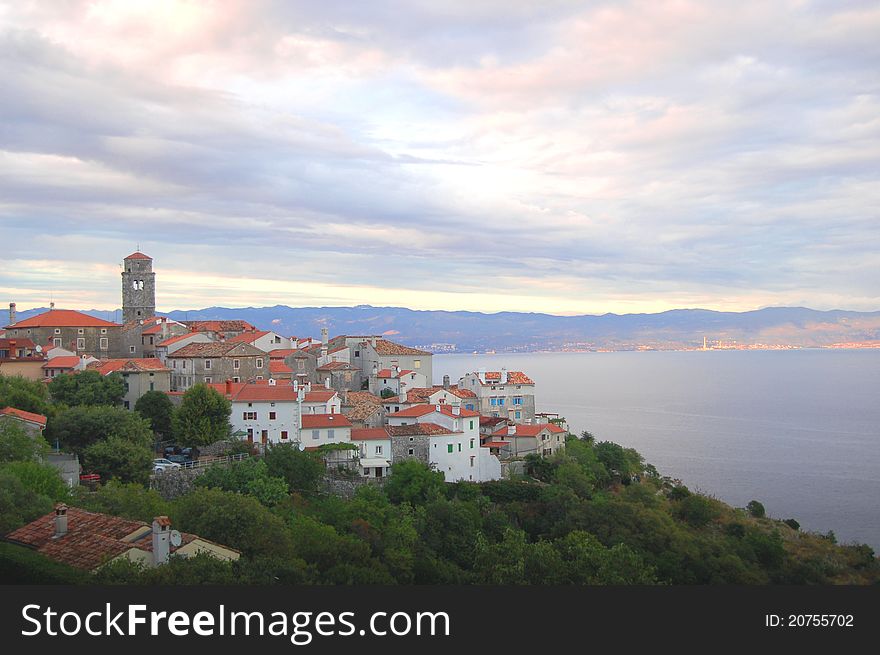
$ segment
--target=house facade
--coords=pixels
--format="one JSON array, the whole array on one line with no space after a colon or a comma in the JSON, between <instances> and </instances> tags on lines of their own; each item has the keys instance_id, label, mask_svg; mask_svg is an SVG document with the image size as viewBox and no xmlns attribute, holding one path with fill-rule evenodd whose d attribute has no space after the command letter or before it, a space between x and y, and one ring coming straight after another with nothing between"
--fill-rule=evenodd
<instances>
[{"instance_id":1,"label":"house facade","mask_svg":"<svg viewBox=\"0 0 880 655\"><path fill-rule=\"evenodd\" d=\"M165 356L166 365L171 369L171 391L184 391L196 384L219 382L229 379L234 382L259 381L269 378L268 354L247 343L211 342L213 343L191 343Z\"/></svg>"},{"instance_id":2,"label":"house facade","mask_svg":"<svg viewBox=\"0 0 880 655\"><path fill-rule=\"evenodd\" d=\"M125 409L133 409L138 399L149 391L157 391L166 392L171 391L171 370L164 366L161 361L155 358L118 358L120 359L103 360L92 364L88 368L93 368L103 375L108 375L115 372L120 374L124 383L125 391L122 402Z\"/></svg>"},{"instance_id":3,"label":"house facade","mask_svg":"<svg viewBox=\"0 0 880 655\"><path fill-rule=\"evenodd\" d=\"M517 458L532 454L549 457L565 449L565 438L567 431L561 427L552 423L542 424L516 424L501 428L494 432L486 443L489 448L492 444L496 444L494 447L499 447L502 458Z\"/></svg>"},{"instance_id":4,"label":"house facade","mask_svg":"<svg viewBox=\"0 0 880 655\"><path fill-rule=\"evenodd\" d=\"M67 349L79 356L92 356L98 358L119 357L122 350L122 325L70 310L49 309L51 310L7 326L5 331L7 339L28 339L36 344L50 344Z\"/></svg>"},{"instance_id":5,"label":"house facade","mask_svg":"<svg viewBox=\"0 0 880 655\"><path fill-rule=\"evenodd\" d=\"M535 419L535 382L520 371L509 371L503 368L499 371L491 371L481 370L467 373L459 380L458 389L472 392L475 396L475 408L481 415L504 418L517 423L527 423Z\"/></svg>"}]
</instances>

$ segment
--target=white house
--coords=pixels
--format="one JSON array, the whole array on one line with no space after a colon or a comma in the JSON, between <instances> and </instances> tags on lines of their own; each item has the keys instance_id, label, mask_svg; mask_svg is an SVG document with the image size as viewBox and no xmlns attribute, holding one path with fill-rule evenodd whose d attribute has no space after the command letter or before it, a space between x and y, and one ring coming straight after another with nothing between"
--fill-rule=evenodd
<instances>
[{"instance_id":1,"label":"white house","mask_svg":"<svg viewBox=\"0 0 880 655\"><path fill-rule=\"evenodd\" d=\"M228 339L227 342L238 342L247 343L263 351L268 353L274 350L283 349L291 349L295 347L295 340L281 335L272 331L254 330L256 331L247 331Z\"/></svg>"},{"instance_id":2,"label":"white house","mask_svg":"<svg viewBox=\"0 0 880 655\"><path fill-rule=\"evenodd\" d=\"M474 409L483 415L504 418L517 423L530 423L535 417L535 382L521 371L511 371L503 368L499 371L488 371L481 369L475 372L469 372L459 379L458 389L471 391L476 396Z\"/></svg>"},{"instance_id":3,"label":"white house","mask_svg":"<svg viewBox=\"0 0 880 655\"><path fill-rule=\"evenodd\" d=\"M391 437L386 428L363 428L351 430L351 442L358 446L358 452L360 460L360 466L363 476L378 478L387 476L391 463Z\"/></svg>"},{"instance_id":4,"label":"white house","mask_svg":"<svg viewBox=\"0 0 880 655\"><path fill-rule=\"evenodd\" d=\"M375 370L369 377L369 390L376 395L380 395L387 389L397 396L405 395L410 389L425 388L427 384L427 377L422 373L412 370L402 370L396 367Z\"/></svg>"},{"instance_id":5,"label":"white house","mask_svg":"<svg viewBox=\"0 0 880 655\"><path fill-rule=\"evenodd\" d=\"M553 423L523 425L523 424L510 425L492 433L491 439L486 445L491 448L499 448L502 457L521 457L531 454L550 456L565 448L565 436L568 431Z\"/></svg>"}]
</instances>

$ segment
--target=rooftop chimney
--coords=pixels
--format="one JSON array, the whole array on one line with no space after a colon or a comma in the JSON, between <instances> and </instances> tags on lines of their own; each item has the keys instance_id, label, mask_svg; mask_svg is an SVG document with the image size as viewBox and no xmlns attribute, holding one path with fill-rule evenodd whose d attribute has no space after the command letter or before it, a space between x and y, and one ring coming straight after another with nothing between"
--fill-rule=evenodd
<instances>
[{"instance_id":1,"label":"rooftop chimney","mask_svg":"<svg viewBox=\"0 0 880 655\"><path fill-rule=\"evenodd\" d=\"M330 376L326 377L324 383L325 388L329 390L331 387L331 383Z\"/></svg>"},{"instance_id":2,"label":"rooftop chimney","mask_svg":"<svg viewBox=\"0 0 880 655\"><path fill-rule=\"evenodd\" d=\"M293 386L294 392L298 392L299 388L299 381L296 379L294 379L293 382Z\"/></svg>"},{"instance_id":3,"label":"rooftop chimney","mask_svg":"<svg viewBox=\"0 0 880 655\"><path fill-rule=\"evenodd\" d=\"M374 349L377 345L377 338L378 337L375 336L371 337L371 344Z\"/></svg>"},{"instance_id":4,"label":"rooftop chimney","mask_svg":"<svg viewBox=\"0 0 880 655\"><path fill-rule=\"evenodd\" d=\"M450 376L448 375L444 375L443 378L443 387L446 391L450 389Z\"/></svg>"},{"instance_id":5,"label":"rooftop chimney","mask_svg":"<svg viewBox=\"0 0 880 655\"><path fill-rule=\"evenodd\" d=\"M273 378L269 378L268 383L269 386L276 386L276 380Z\"/></svg>"},{"instance_id":6,"label":"rooftop chimney","mask_svg":"<svg viewBox=\"0 0 880 655\"><path fill-rule=\"evenodd\" d=\"M157 516L152 523L152 543L153 565L156 566L167 563L169 559L170 553L171 520L166 516Z\"/></svg>"},{"instance_id":7,"label":"rooftop chimney","mask_svg":"<svg viewBox=\"0 0 880 655\"><path fill-rule=\"evenodd\" d=\"M9 320L10 326L16 322L16 303L12 302L13 303L9 303Z\"/></svg>"},{"instance_id":8,"label":"rooftop chimney","mask_svg":"<svg viewBox=\"0 0 880 655\"><path fill-rule=\"evenodd\" d=\"M399 394L399 402L402 403L407 403L407 397L408 399L407 393L405 390L401 390Z\"/></svg>"},{"instance_id":9,"label":"rooftop chimney","mask_svg":"<svg viewBox=\"0 0 880 655\"><path fill-rule=\"evenodd\" d=\"M510 424L512 425L508 425L507 432L508 436L514 436L516 433L516 425L514 424Z\"/></svg>"},{"instance_id":10,"label":"rooftop chimney","mask_svg":"<svg viewBox=\"0 0 880 655\"><path fill-rule=\"evenodd\" d=\"M323 327L322 329L321 327L321 338L322 344L327 345L328 343L329 331L327 327Z\"/></svg>"},{"instance_id":11,"label":"rooftop chimney","mask_svg":"<svg viewBox=\"0 0 880 655\"><path fill-rule=\"evenodd\" d=\"M455 415L460 415L461 411L460 412L461 408L459 403L454 403L452 406L452 414Z\"/></svg>"},{"instance_id":12,"label":"rooftop chimney","mask_svg":"<svg viewBox=\"0 0 880 655\"><path fill-rule=\"evenodd\" d=\"M231 395L232 391L232 380L227 378L225 381L225 391L226 395Z\"/></svg>"},{"instance_id":13,"label":"rooftop chimney","mask_svg":"<svg viewBox=\"0 0 880 655\"><path fill-rule=\"evenodd\" d=\"M59 538L68 533L68 520L67 513L68 507L65 503L60 503L55 506L55 511L54 526L55 530L53 538Z\"/></svg>"},{"instance_id":14,"label":"rooftop chimney","mask_svg":"<svg viewBox=\"0 0 880 655\"><path fill-rule=\"evenodd\" d=\"M439 413L441 412L441 406L439 403L435 405L435 411Z\"/></svg>"},{"instance_id":15,"label":"rooftop chimney","mask_svg":"<svg viewBox=\"0 0 880 655\"><path fill-rule=\"evenodd\" d=\"M507 384L508 380L508 372L505 366L501 368L500 377L500 383L503 384Z\"/></svg>"}]
</instances>

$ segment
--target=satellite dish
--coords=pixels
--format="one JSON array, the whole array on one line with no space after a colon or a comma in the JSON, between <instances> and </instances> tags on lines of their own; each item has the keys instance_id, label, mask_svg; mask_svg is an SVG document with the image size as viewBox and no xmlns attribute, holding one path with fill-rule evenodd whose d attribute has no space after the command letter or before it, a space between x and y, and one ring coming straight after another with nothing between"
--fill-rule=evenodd
<instances>
[{"instance_id":1,"label":"satellite dish","mask_svg":"<svg viewBox=\"0 0 880 655\"><path fill-rule=\"evenodd\" d=\"M39 345L36 345L35 347L35 351L38 353L42 353L43 348Z\"/></svg>"},{"instance_id":2,"label":"satellite dish","mask_svg":"<svg viewBox=\"0 0 880 655\"><path fill-rule=\"evenodd\" d=\"M179 547L182 542L182 538L180 532L176 530L172 530L170 536L170 541L171 545L175 547Z\"/></svg>"}]
</instances>

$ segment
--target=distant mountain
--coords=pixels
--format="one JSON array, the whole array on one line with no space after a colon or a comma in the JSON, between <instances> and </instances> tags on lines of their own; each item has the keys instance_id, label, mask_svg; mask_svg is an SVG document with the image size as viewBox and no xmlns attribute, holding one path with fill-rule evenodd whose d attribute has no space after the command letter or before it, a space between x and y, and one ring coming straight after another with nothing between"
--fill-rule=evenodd
<instances>
[{"instance_id":1,"label":"distant mountain","mask_svg":"<svg viewBox=\"0 0 880 655\"><path fill-rule=\"evenodd\" d=\"M798 307L781 307L742 312L722 312L700 309L681 309L652 314L558 316L536 313L505 312L490 314L460 311L419 311L396 307L291 307L278 305L271 307L230 308L216 307L167 313L172 319L181 320L242 319L262 329L272 330L284 335L319 336L321 327L328 327L331 335L385 335L395 341L440 352L564 350L584 349L683 348L701 346L704 337L710 342L816 347L845 342L880 341L880 312L820 311ZM85 310L87 314L118 320L121 312ZM19 321L46 309L18 312Z\"/></svg>"}]
</instances>

